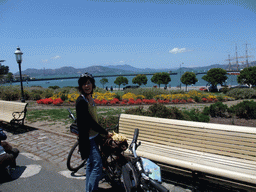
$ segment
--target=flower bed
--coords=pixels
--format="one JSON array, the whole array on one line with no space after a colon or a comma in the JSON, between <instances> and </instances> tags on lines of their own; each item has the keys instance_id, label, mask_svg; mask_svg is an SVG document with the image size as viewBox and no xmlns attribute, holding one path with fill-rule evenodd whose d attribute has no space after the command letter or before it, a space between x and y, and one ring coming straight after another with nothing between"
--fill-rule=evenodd
<instances>
[{"instance_id":1,"label":"flower bed","mask_svg":"<svg viewBox=\"0 0 256 192\"><path fill-rule=\"evenodd\" d=\"M95 92L93 95L94 100L96 105L133 105L152 104L156 103L169 104L180 104L200 102L204 102L210 103L220 101L234 100L235 99L230 97L224 96L216 96L210 93L204 93L193 90L189 92L184 94L163 94L155 96L154 99L146 99L145 96L141 95L136 95L132 93L127 93L122 96L121 100L117 99L115 93L108 92L104 93ZM42 99L41 99L36 102L39 104L49 104L60 105L64 102L61 98L57 98L58 94L56 97L56 95L50 98ZM67 102L74 102L80 94L74 93L67 95Z\"/></svg>"},{"instance_id":2,"label":"flower bed","mask_svg":"<svg viewBox=\"0 0 256 192\"><path fill-rule=\"evenodd\" d=\"M48 104L61 105L63 102L64 101L60 98L55 99L49 98L45 98L47 99L43 99L37 100L38 105L39 104Z\"/></svg>"}]
</instances>

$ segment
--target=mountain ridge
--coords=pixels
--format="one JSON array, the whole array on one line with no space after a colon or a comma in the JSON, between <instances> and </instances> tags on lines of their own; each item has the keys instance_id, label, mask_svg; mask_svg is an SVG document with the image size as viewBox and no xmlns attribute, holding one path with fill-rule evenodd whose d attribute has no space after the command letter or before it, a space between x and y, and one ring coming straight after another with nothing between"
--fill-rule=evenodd
<instances>
[{"instance_id":1,"label":"mountain ridge","mask_svg":"<svg viewBox=\"0 0 256 192\"><path fill-rule=\"evenodd\" d=\"M125 64L124 65L120 65L112 66L114 65L104 66L97 65L95 66L91 66L84 68L75 68L71 66L65 66L60 68L54 69L39 69L29 68L21 72L24 74L31 76L31 77L36 76L50 76L57 75L74 76L78 76L86 71L95 75L99 75L108 73L109 74L119 74L138 73L151 73L160 72L179 71L179 68L168 68L170 69L164 68L155 69L149 68L138 68ZM188 68L190 67L182 67L182 71L207 71L212 68L222 68L227 70L228 69L228 65L222 64L212 64L214 65L207 66ZM250 63L250 66L256 66L256 61ZM236 66L232 66L232 70L236 70ZM244 65L240 65L240 67L247 67ZM16 75L20 74L18 72L14 74Z\"/></svg>"}]
</instances>

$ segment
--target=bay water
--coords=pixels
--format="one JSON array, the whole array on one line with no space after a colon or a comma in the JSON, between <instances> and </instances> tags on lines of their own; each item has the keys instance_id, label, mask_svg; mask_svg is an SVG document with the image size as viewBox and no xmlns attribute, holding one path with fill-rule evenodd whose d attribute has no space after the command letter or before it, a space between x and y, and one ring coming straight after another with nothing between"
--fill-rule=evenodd
<instances>
[{"instance_id":1,"label":"bay water","mask_svg":"<svg viewBox=\"0 0 256 192\"><path fill-rule=\"evenodd\" d=\"M64 79L52 80L32 81L23 81L23 87L40 86L46 88L50 86L54 86L65 87L69 86L76 87L78 86L78 78L74 78L76 79ZM170 75L171 79L171 82L166 86L171 87L175 87L180 86L180 74L176 74L178 75ZM108 83L104 84L104 88L108 87L109 89L112 85L113 88L118 88L120 87L113 82L116 80L117 76L111 77L112 76L108 77L105 77L108 79ZM202 79L202 77L206 74L199 74L195 77L197 77L198 81L195 85L191 85L188 87L195 86L206 86L207 82ZM228 80L226 82L227 85L237 85L237 76L235 75L226 75L228 76ZM153 83L152 84L151 79L153 75L146 75L148 80L146 85L142 85L141 87L152 87L157 85ZM136 76L129 76L121 75L128 79L128 84L126 85L121 85L120 88L122 88L128 85L134 85L131 80ZM103 88L103 85L99 81L103 78L101 77L95 77L96 86L99 87ZM61 76L52 76L50 77L46 76L44 77L36 77L39 78L58 78ZM20 85L20 82L16 82L14 83L10 83L13 85ZM186 86L183 84L181 84L182 87ZM4 85L9 85L11 84L9 83L8 83ZM161 85L162 88L165 85Z\"/></svg>"}]
</instances>

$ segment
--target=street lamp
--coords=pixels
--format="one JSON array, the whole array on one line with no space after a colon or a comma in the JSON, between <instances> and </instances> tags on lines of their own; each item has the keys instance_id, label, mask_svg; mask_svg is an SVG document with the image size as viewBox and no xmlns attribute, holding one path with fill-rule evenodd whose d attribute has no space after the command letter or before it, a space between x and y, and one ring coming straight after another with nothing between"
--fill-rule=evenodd
<instances>
[{"instance_id":1,"label":"street lamp","mask_svg":"<svg viewBox=\"0 0 256 192\"><path fill-rule=\"evenodd\" d=\"M181 63L180 65L180 90L181 88ZM182 65L184 64L183 62Z\"/></svg>"},{"instance_id":2,"label":"street lamp","mask_svg":"<svg viewBox=\"0 0 256 192\"><path fill-rule=\"evenodd\" d=\"M20 77L21 87L21 93L22 95L21 102L25 102L23 89L22 78L21 69L22 55L24 53L21 52L19 47L17 47L17 49L14 54L16 55L16 60L19 66Z\"/></svg>"}]
</instances>

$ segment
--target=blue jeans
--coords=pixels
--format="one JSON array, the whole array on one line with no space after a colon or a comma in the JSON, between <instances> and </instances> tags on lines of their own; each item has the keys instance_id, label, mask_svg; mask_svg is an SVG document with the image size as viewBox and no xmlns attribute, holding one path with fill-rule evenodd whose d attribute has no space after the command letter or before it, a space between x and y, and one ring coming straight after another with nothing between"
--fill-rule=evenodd
<instances>
[{"instance_id":1,"label":"blue jeans","mask_svg":"<svg viewBox=\"0 0 256 192\"><path fill-rule=\"evenodd\" d=\"M86 192L90 192L93 191L98 190L98 184L101 177L102 171L102 166L103 168L101 156L100 154L98 145L96 144L94 139L90 139L90 153L89 157L87 161L86 170Z\"/></svg>"}]
</instances>

